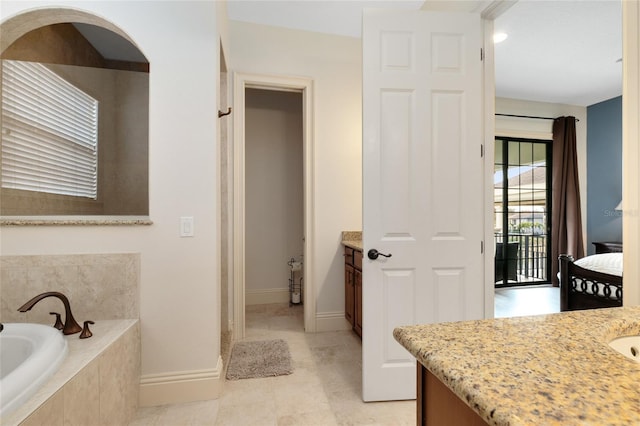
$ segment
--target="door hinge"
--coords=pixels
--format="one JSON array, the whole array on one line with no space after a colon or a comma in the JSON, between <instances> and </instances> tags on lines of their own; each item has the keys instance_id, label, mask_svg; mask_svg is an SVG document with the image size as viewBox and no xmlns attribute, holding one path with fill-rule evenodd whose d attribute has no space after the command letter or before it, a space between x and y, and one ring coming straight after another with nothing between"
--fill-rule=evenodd
<instances>
[{"instance_id":1,"label":"door hinge","mask_svg":"<svg viewBox=\"0 0 640 426\"><path fill-rule=\"evenodd\" d=\"M481 241L481 254L485 253L484 252L484 241Z\"/></svg>"},{"instance_id":2,"label":"door hinge","mask_svg":"<svg viewBox=\"0 0 640 426\"><path fill-rule=\"evenodd\" d=\"M481 158L484 157L484 146L485 145L481 144Z\"/></svg>"},{"instance_id":3,"label":"door hinge","mask_svg":"<svg viewBox=\"0 0 640 426\"><path fill-rule=\"evenodd\" d=\"M484 59L484 52L483 48L480 48L480 60L483 61Z\"/></svg>"}]
</instances>

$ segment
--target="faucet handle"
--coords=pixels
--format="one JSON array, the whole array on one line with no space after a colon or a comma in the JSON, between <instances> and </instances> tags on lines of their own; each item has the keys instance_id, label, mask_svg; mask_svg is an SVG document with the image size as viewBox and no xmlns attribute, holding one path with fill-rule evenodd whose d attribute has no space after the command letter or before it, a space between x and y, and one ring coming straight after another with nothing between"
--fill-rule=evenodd
<instances>
[{"instance_id":1,"label":"faucet handle","mask_svg":"<svg viewBox=\"0 0 640 426\"><path fill-rule=\"evenodd\" d=\"M61 320L61 316L59 313L55 312L50 312L50 315L54 315L56 316L56 320L54 325L52 326L55 328L59 330L61 330L65 327L64 326Z\"/></svg>"},{"instance_id":2,"label":"faucet handle","mask_svg":"<svg viewBox=\"0 0 640 426\"><path fill-rule=\"evenodd\" d=\"M85 339L90 337L93 335L89 328L89 324L93 325L94 323L95 325L94 321L84 321L84 326L82 331L79 337L81 339Z\"/></svg>"}]
</instances>

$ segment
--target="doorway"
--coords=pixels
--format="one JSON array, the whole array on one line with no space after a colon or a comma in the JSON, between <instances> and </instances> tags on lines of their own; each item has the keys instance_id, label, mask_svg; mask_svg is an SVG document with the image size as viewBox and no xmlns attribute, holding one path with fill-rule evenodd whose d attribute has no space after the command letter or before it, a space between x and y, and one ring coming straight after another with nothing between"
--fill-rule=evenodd
<instances>
[{"instance_id":1,"label":"doorway","mask_svg":"<svg viewBox=\"0 0 640 426\"><path fill-rule=\"evenodd\" d=\"M227 358L230 354L232 335L232 307L231 303L232 297L232 257L233 249L232 234L233 230L232 225L232 149L230 135L231 122L229 114L231 110L229 106L229 78L223 46L220 41L220 54L219 103L220 109L218 113L219 127L219 146L218 150L219 158L219 198L220 202L219 225L220 237L219 241L220 263L220 338L221 356L226 365Z\"/></svg>"},{"instance_id":2,"label":"doorway","mask_svg":"<svg viewBox=\"0 0 640 426\"><path fill-rule=\"evenodd\" d=\"M296 305L303 306L302 293L304 259L303 254L304 231L303 224L302 91L286 91L247 87L245 93L245 273L245 306L289 303L291 309Z\"/></svg>"},{"instance_id":3,"label":"doorway","mask_svg":"<svg viewBox=\"0 0 640 426\"><path fill-rule=\"evenodd\" d=\"M245 308L247 304L286 302L304 307L304 331L315 331L315 294L313 290L313 144L312 132L313 102L312 81L308 79L235 73L234 82L234 103L236 113L234 123L234 223L233 230L234 252L233 261L234 291L233 340L242 340L245 336ZM279 126L285 118L297 115L297 123L273 131L273 137L266 138L264 129ZM303 266L299 268L293 264L301 261ZM257 120L255 127L250 121Z\"/></svg>"},{"instance_id":4,"label":"doorway","mask_svg":"<svg viewBox=\"0 0 640 426\"><path fill-rule=\"evenodd\" d=\"M494 280L496 288L530 285L550 284L551 258L551 241L550 237L551 225L551 141L504 137L496 137L495 145L494 180L494 202L495 275Z\"/></svg>"}]
</instances>

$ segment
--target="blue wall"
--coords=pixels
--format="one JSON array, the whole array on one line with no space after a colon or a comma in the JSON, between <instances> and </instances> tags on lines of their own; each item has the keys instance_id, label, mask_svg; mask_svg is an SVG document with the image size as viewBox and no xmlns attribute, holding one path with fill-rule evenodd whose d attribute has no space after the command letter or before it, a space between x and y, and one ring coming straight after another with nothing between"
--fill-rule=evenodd
<instances>
[{"instance_id":1,"label":"blue wall","mask_svg":"<svg viewBox=\"0 0 640 426\"><path fill-rule=\"evenodd\" d=\"M587 234L586 238L588 254L594 254L594 248L591 243L595 241L622 241L622 212L613 210L621 200L622 194L622 97L618 97L587 107Z\"/></svg>"}]
</instances>

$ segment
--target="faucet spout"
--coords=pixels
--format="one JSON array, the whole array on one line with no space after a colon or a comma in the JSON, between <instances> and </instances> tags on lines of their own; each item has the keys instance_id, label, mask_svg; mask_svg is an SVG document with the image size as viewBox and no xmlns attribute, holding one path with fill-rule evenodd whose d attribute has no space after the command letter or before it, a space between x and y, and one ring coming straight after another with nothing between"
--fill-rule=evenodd
<instances>
[{"instance_id":1,"label":"faucet spout","mask_svg":"<svg viewBox=\"0 0 640 426\"><path fill-rule=\"evenodd\" d=\"M64 294L57 292L45 292L34 297L17 310L21 312L26 312L32 309L34 305L44 298L55 297L61 300L65 309L65 321L63 329L63 334L68 335L77 333L81 331L81 327L74 318L71 311L69 300Z\"/></svg>"}]
</instances>

